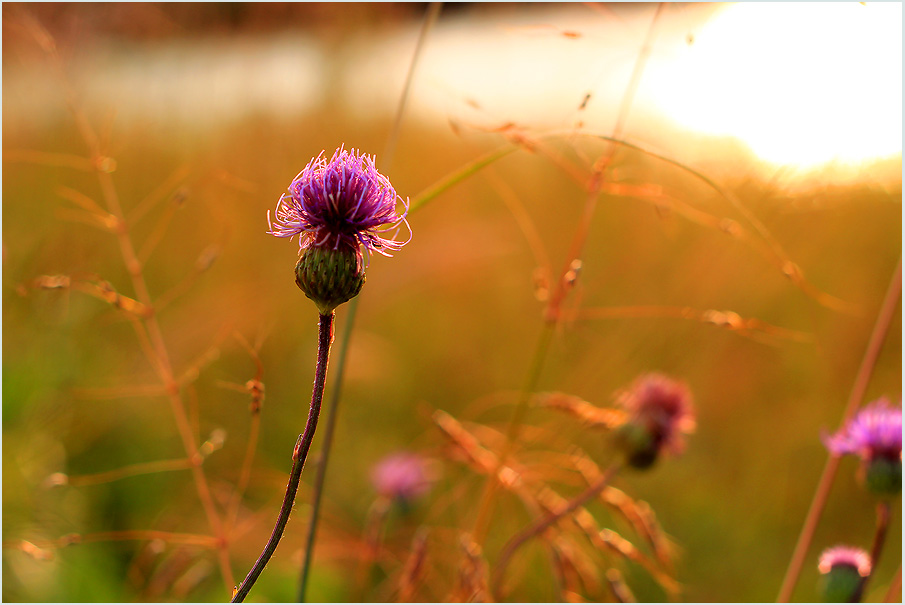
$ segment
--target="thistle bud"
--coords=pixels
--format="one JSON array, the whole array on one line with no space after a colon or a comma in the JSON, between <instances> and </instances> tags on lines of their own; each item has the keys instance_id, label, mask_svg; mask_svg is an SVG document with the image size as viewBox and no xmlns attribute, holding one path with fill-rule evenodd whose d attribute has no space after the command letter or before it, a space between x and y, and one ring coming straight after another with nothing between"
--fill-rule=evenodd
<instances>
[{"instance_id":1,"label":"thistle bud","mask_svg":"<svg viewBox=\"0 0 905 605\"><path fill-rule=\"evenodd\" d=\"M359 294L366 278L361 253L357 246L340 245L336 249L332 247L314 246L305 248L295 268L296 283L305 295L316 304L321 314L329 314L338 306Z\"/></svg>"},{"instance_id":2,"label":"thistle bud","mask_svg":"<svg viewBox=\"0 0 905 605\"><path fill-rule=\"evenodd\" d=\"M650 468L664 451L676 454L682 451L684 444L682 434L691 432L695 427L694 411L691 394L685 384L656 373L640 376L619 398L619 403L627 413L627 421L615 431L615 443L625 454L627 464L638 469Z\"/></svg>"},{"instance_id":3,"label":"thistle bud","mask_svg":"<svg viewBox=\"0 0 905 605\"><path fill-rule=\"evenodd\" d=\"M820 583L820 591L824 602L860 602L861 594L864 578L870 574L871 568L870 559L866 552L861 549L847 546L837 546L825 550L820 557L818 568L822 575Z\"/></svg>"},{"instance_id":4,"label":"thistle bud","mask_svg":"<svg viewBox=\"0 0 905 605\"><path fill-rule=\"evenodd\" d=\"M618 428L614 434L616 444L625 454L627 464L633 468L642 469L650 468L656 460L660 449L657 437L644 426L632 422L628 422Z\"/></svg>"},{"instance_id":5,"label":"thistle bud","mask_svg":"<svg viewBox=\"0 0 905 605\"><path fill-rule=\"evenodd\" d=\"M879 496L895 496L901 493L902 485L902 461L882 458L878 458L866 463L864 470L865 485L869 491Z\"/></svg>"}]
</instances>

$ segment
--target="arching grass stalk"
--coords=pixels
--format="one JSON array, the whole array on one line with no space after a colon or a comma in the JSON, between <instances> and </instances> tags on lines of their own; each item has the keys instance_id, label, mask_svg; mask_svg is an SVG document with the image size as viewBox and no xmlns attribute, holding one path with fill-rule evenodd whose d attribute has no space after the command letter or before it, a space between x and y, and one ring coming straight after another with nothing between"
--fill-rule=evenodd
<instances>
[{"instance_id":1,"label":"arching grass stalk","mask_svg":"<svg viewBox=\"0 0 905 605\"><path fill-rule=\"evenodd\" d=\"M537 148L537 142L561 139L570 140L580 137L595 139L635 152L672 166L704 184L738 211L752 227L754 231L749 237L734 220L726 219L720 220L715 226L724 232L751 246L754 250L779 269L803 293L825 307L850 314L859 311L855 305L820 290L806 278L801 268L792 260L759 219L748 210L737 197L700 171L685 163L642 146L611 135L570 130L548 132L531 139L520 138L483 155L450 174L411 199L411 212L419 209L448 189L476 173L488 165L520 149L534 152Z\"/></svg>"},{"instance_id":2,"label":"arching grass stalk","mask_svg":"<svg viewBox=\"0 0 905 605\"><path fill-rule=\"evenodd\" d=\"M902 286L901 261L900 257L877 317L849 397L840 426L844 426L854 415L862 401L875 365L900 299ZM840 456L830 452L808 511L777 598L777 602L786 602L790 600L801 571L820 518L832 487L839 464Z\"/></svg>"},{"instance_id":3,"label":"arching grass stalk","mask_svg":"<svg viewBox=\"0 0 905 605\"><path fill-rule=\"evenodd\" d=\"M320 314L318 345L314 384L308 416L304 433L300 435L293 450L292 457L293 462L286 491L276 524L263 551L234 595L231 602L243 602L245 598L275 551L287 525L298 489L302 472L317 426L324 390L330 348L332 341L335 312L331 311L327 314Z\"/></svg>"},{"instance_id":4,"label":"arching grass stalk","mask_svg":"<svg viewBox=\"0 0 905 605\"><path fill-rule=\"evenodd\" d=\"M596 208L603 180L603 175L612 160L616 148L613 144L608 152L602 155L594 164L591 176L586 186L587 194L586 201L568 252L564 267L548 301L544 314L544 323L526 380L509 422L505 441L498 459L498 469L487 477L476 517L472 537L476 544L482 545L488 531L494 498L496 493L498 472L505 464L518 435L531 395L536 389L554 330L560 318L562 304L574 284L581 265L581 255L589 233L591 221ZM612 138L616 139L622 132L652 46L654 30L665 5L659 3L637 59L615 123Z\"/></svg>"},{"instance_id":5,"label":"arching grass stalk","mask_svg":"<svg viewBox=\"0 0 905 605\"><path fill-rule=\"evenodd\" d=\"M545 530L599 495L607 486L620 467L620 463L614 463L602 474L598 480L556 514L550 514L536 521L511 538L504 547L499 557L491 579L491 589L494 597L498 602L501 598L501 583L509 562L517 550L530 539L539 535Z\"/></svg>"}]
</instances>

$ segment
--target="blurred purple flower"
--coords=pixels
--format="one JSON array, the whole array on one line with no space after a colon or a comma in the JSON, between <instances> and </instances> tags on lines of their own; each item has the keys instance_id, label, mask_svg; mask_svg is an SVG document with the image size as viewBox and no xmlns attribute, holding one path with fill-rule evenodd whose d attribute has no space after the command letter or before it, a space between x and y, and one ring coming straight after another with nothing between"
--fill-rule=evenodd
<instances>
[{"instance_id":1,"label":"blurred purple flower","mask_svg":"<svg viewBox=\"0 0 905 605\"><path fill-rule=\"evenodd\" d=\"M902 407L892 407L889 400L883 397L867 405L835 435L825 436L823 440L828 450L835 455L853 454L860 456L866 464L879 459L890 461L901 461L902 437Z\"/></svg>"},{"instance_id":2,"label":"blurred purple flower","mask_svg":"<svg viewBox=\"0 0 905 605\"><path fill-rule=\"evenodd\" d=\"M425 464L425 460L419 455L408 452L400 452L383 457L374 467L371 476L372 483L379 494L405 501L410 501L426 493L430 486L430 481Z\"/></svg>"},{"instance_id":3,"label":"blurred purple flower","mask_svg":"<svg viewBox=\"0 0 905 605\"><path fill-rule=\"evenodd\" d=\"M861 577L866 577L870 574L871 568L871 562L868 553L862 549L854 547L840 545L826 549L820 555L818 566L820 573L825 574L829 573L833 568L840 566L845 566L853 568L858 572Z\"/></svg>"},{"instance_id":4,"label":"blurred purple flower","mask_svg":"<svg viewBox=\"0 0 905 605\"><path fill-rule=\"evenodd\" d=\"M269 234L286 239L299 235L300 252L309 246L337 249L343 244L357 250L359 245L364 247L367 257L373 251L388 257L407 243L380 236L385 232L406 225L407 203L397 195L389 180L377 171L372 157L353 150L347 151L341 146L327 162L323 152L301 171L281 197L275 211L276 220L271 222L268 210ZM396 212L397 200L401 201L406 210L401 215Z\"/></svg>"},{"instance_id":5,"label":"blurred purple flower","mask_svg":"<svg viewBox=\"0 0 905 605\"><path fill-rule=\"evenodd\" d=\"M692 432L696 425L691 393L685 384L657 373L651 373L638 376L630 388L621 394L619 402L629 415L629 422L644 427L657 450L664 449L676 454L685 449L682 434Z\"/></svg>"}]
</instances>

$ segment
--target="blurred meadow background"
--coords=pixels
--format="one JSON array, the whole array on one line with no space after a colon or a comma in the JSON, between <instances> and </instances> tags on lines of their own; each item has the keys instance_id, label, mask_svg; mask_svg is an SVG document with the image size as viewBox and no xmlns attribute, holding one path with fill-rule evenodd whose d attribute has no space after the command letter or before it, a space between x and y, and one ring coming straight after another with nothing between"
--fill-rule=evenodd
<instances>
[{"instance_id":1,"label":"blurred meadow background","mask_svg":"<svg viewBox=\"0 0 905 605\"><path fill-rule=\"evenodd\" d=\"M837 428L901 251L902 5L872 4L446 4L426 29L427 4L3 4L3 589L4 601L226 601L223 555L238 584L270 533L285 487L292 445L305 424L318 331L316 310L292 282L297 246L267 235L266 213L310 158L343 145L372 153L401 196L413 199L464 168L463 178L408 216L414 239L393 258L372 259L351 335L309 594L311 601L391 600L422 527L426 537L422 576L408 597L429 602L448 598L462 559L457 533L473 525L484 482L431 418L442 409L493 451L528 374L550 296L581 224L588 234L538 379L536 392L564 392L603 408L640 373L657 371L687 382L696 402L697 428L682 456L660 460L649 472L622 472L613 485L649 505L674 548L671 571L681 590L671 595L641 564L587 554L583 598L610 600L603 571L614 566L639 600L774 601L827 456L820 436ZM513 467L571 497L583 488L561 459L575 445L604 467L609 440L565 413L530 406ZM856 483L857 460L844 459L793 599L816 600L819 550L842 542L868 548L874 529L873 500ZM431 491L385 519L377 553L370 535L377 496L370 479L375 461L404 449L426 458ZM259 602L294 600L315 466L309 462L287 535L248 599ZM508 571L507 600L563 600L539 540L519 551ZM864 397L901 399L901 309L897 307ZM499 493L483 553L491 567L507 540L537 516L510 493ZM202 456L210 503L234 529L218 548L174 416L178 400ZM149 361L148 318L132 278L142 273L174 376L168 390ZM888 543L865 600L882 600L901 565L901 515L895 506ZM138 263L124 263L121 225L104 212L113 194L121 206ZM592 165L608 156L594 214L584 219ZM267 387L256 428L247 383L257 377ZM600 522L631 538L632 532L593 506ZM470 172L471 163L501 148L509 152ZM413 57L417 58L406 103L399 104ZM337 311L337 344L345 329L346 304ZM327 381L327 400L336 386L335 357ZM249 436L260 430L247 474ZM610 145L601 135L639 146Z\"/></svg>"}]
</instances>

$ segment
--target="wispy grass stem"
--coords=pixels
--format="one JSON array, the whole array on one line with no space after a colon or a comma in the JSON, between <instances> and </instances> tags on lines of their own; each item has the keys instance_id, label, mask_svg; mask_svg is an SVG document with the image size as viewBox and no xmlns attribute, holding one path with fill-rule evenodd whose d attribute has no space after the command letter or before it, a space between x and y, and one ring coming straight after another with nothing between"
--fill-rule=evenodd
<instances>
[{"instance_id":1,"label":"wispy grass stem","mask_svg":"<svg viewBox=\"0 0 905 605\"><path fill-rule=\"evenodd\" d=\"M546 516L536 521L511 538L504 547L499 557L491 578L491 587L495 599L500 600L501 583L509 562L517 550L530 539L539 535L545 530L599 495L607 486L620 467L620 463L615 463L608 468L595 483L590 486L577 497L570 501L568 505L558 512Z\"/></svg>"},{"instance_id":2,"label":"wispy grass stem","mask_svg":"<svg viewBox=\"0 0 905 605\"><path fill-rule=\"evenodd\" d=\"M877 317L839 426L844 426L854 415L862 401L900 299L902 284L902 263L900 257ZM789 602L799 577L809 548L833 484L838 467L840 457L831 453L825 465L780 589L776 602Z\"/></svg>"}]
</instances>

